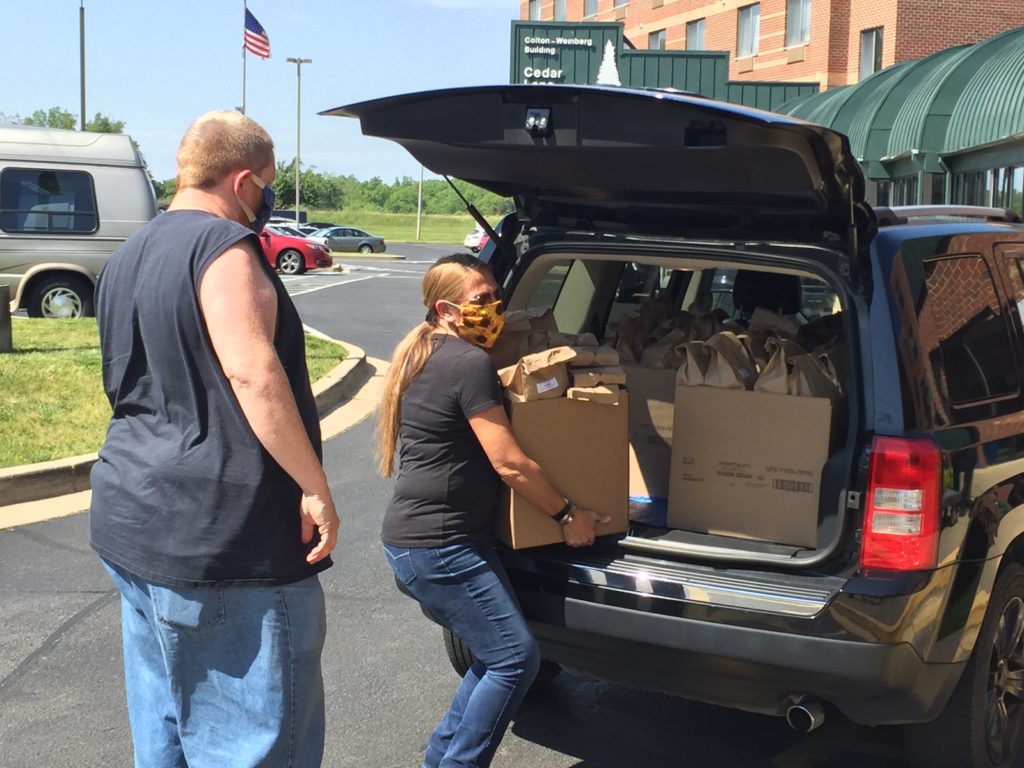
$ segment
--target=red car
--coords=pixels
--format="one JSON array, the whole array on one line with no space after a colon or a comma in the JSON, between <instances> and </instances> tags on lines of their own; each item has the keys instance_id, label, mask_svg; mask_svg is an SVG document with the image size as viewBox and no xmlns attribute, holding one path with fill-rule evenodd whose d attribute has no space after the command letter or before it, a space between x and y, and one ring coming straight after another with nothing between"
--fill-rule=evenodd
<instances>
[{"instance_id":1,"label":"red car","mask_svg":"<svg viewBox=\"0 0 1024 768\"><path fill-rule=\"evenodd\" d=\"M278 227L266 226L260 235L265 255L269 263L283 274L301 274L307 270L332 266L333 262L330 250L327 246L288 232Z\"/></svg>"}]
</instances>

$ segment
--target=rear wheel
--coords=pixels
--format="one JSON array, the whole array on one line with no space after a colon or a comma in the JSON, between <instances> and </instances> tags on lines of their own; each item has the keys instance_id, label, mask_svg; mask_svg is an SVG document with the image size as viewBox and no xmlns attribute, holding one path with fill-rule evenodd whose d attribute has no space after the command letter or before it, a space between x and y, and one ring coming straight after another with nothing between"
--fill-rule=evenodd
<instances>
[{"instance_id":1,"label":"rear wheel","mask_svg":"<svg viewBox=\"0 0 1024 768\"><path fill-rule=\"evenodd\" d=\"M934 722L906 727L907 754L915 768L1009 768L1021 765L1024 760L1024 567L1013 562L999 575L989 601L989 606L974 650L956 689L942 714Z\"/></svg>"},{"instance_id":2,"label":"rear wheel","mask_svg":"<svg viewBox=\"0 0 1024 768\"><path fill-rule=\"evenodd\" d=\"M446 628L442 627L445 649L451 664L460 677L465 675L474 662L475 658L469 646L458 636ZM536 691L544 688L560 673L561 668L557 663L542 659L540 665L537 676L531 686L531 691Z\"/></svg>"},{"instance_id":3,"label":"rear wheel","mask_svg":"<svg viewBox=\"0 0 1024 768\"><path fill-rule=\"evenodd\" d=\"M29 294L26 308L29 316L35 318L76 318L94 315L93 287L86 279L69 275L40 278L32 287Z\"/></svg>"},{"instance_id":4,"label":"rear wheel","mask_svg":"<svg viewBox=\"0 0 1024 768\"><path fill-rule=\"evenodd\" d=\"M365 244L360 245L359 249L358 249L360 253L364 254L368 254L373 252L372 246Z\"/></svg>"},{"instance_id":5,"label":"rear wheel","mask_svg":"<svg viewBox=\"0 0 1024 768\"><path fill-rule=\"evenodd\" d=\"M288 249L279 254L276 265L278 270L284 274L300 274L305 271L305 263L302 255L296 250Z\"/></svg>"}]
</instances>

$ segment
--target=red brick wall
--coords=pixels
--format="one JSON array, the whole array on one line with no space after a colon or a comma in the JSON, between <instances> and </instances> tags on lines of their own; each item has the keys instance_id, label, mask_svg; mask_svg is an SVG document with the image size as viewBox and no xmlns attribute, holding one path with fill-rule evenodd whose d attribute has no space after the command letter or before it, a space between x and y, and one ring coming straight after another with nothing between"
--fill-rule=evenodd
<instances>
[{"instance_id":1,"label":"red brick wall","mask_svg":"<svg viewBox=\"0 0 1024 768\"><path fill-rule=\"evenodd\" d=\"M945 48L968 43L976 43L1004 31L1024 26L1024 0L915 0L901 3L897 20L895 55L896 62L922 58Z\"/></svg>"},{"instance_id":2,"label":"red brick wall","mask_svg":"<svg viewBox=\"0 0 1024 768\"><path fill-rule=\"evenodd\" d=\"M648 34L665 28L667 50L684 50L686 22L705 18L705 49L731 52L730 79L743 80L807 81L830 87L859 81L861 31L883 26L883 66L923 57L947 47L979 41L1009 29L1024 26L1024 0L830 0L812 0L811 35L801 61L788 61L799 56L785 49L786 0L761 0L761 32L758 55L740 72L735 57L738 9L751 0L664 0L662 7L654 8L651 0L629 0L625 6L615 7L624 0L598 0L598 13L585 21L623 22L625 36L639 49L647 48ZM567 20L583 21L583 0L566 0ZM541 0L541 20L553 19L554 0ZM527 0L520 0L520 19L528 20L529 6Z\"/></svg>"}]
</instances>

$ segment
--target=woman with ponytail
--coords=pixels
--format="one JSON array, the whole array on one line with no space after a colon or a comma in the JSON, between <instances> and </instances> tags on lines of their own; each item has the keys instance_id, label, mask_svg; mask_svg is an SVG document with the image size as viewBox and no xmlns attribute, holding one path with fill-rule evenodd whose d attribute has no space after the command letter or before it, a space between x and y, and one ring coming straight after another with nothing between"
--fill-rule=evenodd
<instances>
[{"instance_id":1,"label":"woman with ponytail","mask_svg":"<svg viewBox=\"0 0 1024 768\"><path fill-rule=\"evenodd\" d=\"M449 709L430 738L423 764L425 768L488 767L510 721L538 670L540 655L489 539L502 481L562 523L565 543L574 547L593 544L595 522L608 520L591 510L576 507L548 482L541 468L522 452L511 432L495 370L486 352L501 333L503 308L497 284L487 265L466 253L439 259L427 272L422 283L426 318L397 345L385 382L379 426L379 470L384 477L391 477L397 450L398 469L393 496L384 515L382 537L385 553L395 575L430 613L468 644L476 661L466 673Z\"/></svg>"}]
</instances>

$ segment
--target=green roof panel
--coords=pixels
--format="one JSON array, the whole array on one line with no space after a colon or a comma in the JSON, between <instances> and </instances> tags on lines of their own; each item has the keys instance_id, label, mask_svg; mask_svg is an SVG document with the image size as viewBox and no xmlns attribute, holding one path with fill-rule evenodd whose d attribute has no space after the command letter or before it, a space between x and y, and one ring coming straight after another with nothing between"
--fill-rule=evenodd
<instances>
[{"instance_id":1,"label":"green roof panel","mask_svg":"<svg viewBox=\"0 0 1024 768\"><path fill-rule=\"evenodd\" d=\"M984 61L967 84L952 110L944 148L947 153L970 147L992 143L1024 132L1024 28L1012 37L1014 43L1001 46Z\"/></svg>"}]
</instances>

